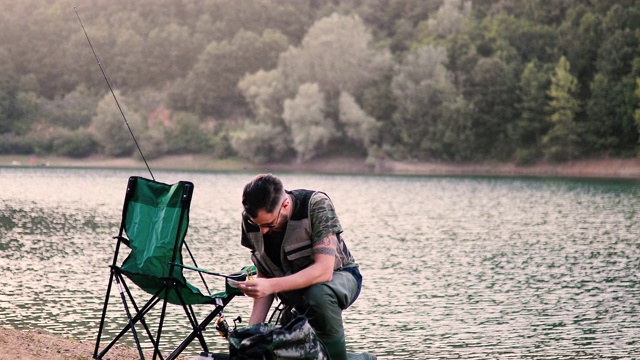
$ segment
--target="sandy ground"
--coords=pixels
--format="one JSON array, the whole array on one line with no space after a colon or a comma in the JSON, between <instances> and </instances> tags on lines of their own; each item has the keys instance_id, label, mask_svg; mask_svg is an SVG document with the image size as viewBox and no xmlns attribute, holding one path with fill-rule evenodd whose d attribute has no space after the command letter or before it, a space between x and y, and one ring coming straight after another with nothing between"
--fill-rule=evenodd
<instances>
[{"instance_id":1,"label":"sandy ground","mask_svg":"<svg viewBox=\"0 0 640 360\"><path fill-rule=\"evenodd\" d=\"M506 163L473 164L411 163L405 162L385 161L372 165L365 164L362 159L339 158L317 160L304 163L274 164L257 165L234 161L221 161L202 156L185 155L155 159L149 162L151 169L195 170L210 171L289 172L418 175L480 175L505 176L570 177L640 179L640 159L596 159L557 164L547 164L543 163L524 167ZM50 334L44 330L24 331L0 327L0 360L44 359L53 360L71 360L92 359L94 345L92 342L87 342ZM144 163L130 158L118 159L95 157L84 159L73 159L49 157L4 156L0 156L0 166L44 166L67 167L108 168L133 168L146 170ZM139 358L136 349L118 346L109 352L107 359L115 360Z\"/></svg>"},{"instance_id":2,"label":"sandy ground","mask_svg":"<svg viewBox=\"0 0 640 360\"><path fill-rule=\"evenodd\" d=\"M33 360L37 359L56 360L77 360L92 359L95 343L86 341L79 341L74 339L51 334L43 330L23 331L16 330L12 328L0 328L0 360ZM129 360L139 358L137 350L132 348L121 346L116 346L110 350L105 359L114 360ZM152 354L145 354L145 359L147 356L152 359Z\"/></svg>"}]
</instances>

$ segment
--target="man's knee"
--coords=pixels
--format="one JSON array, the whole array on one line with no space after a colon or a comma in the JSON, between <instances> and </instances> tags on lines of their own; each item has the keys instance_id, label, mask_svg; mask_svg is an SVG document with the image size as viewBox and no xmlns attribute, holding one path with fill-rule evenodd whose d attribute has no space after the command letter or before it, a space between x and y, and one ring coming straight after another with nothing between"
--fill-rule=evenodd
<instances>
[{"instance_id":1,"label":"man's knee","mask_svg":"<svg viewBox=\"0 0 640 360\"><path fill-rule=\"evenodd\" d=\"M325 282L320 284L315 284L306 289L304 296L305 307L312 309L316 312L323 312L341 310L340 308L335 294L329 286Z\"/></svg>"},{"instance_id":2,"label":"man's knee","mask_svg":"<svg viewBox=\"0 0 640 360\"><path fill-rule=\"evenodd\" d=\"M315 300L317 302L323 301L330 303L326 306L337 306L342 310L346 309L354 301L358 291L358 284L353 275L344 271L338 271L333 273L333 279L329 282L322 283L313 285L308 288L306 296L309 300Z\"/></svg>"},{"instance_id":3,"label":"man's knee","mask_svg":"<svg viewBox=\"0 0 640 360\"><path fill-rule=\"evenodd\" d=\"M343 335L342 314L342 310L339 305L335 295L330 287L324 284L316 284L306 289L304 297L304 313L307 317L311 326L314 328L319 338L324 339L333 337Z\"/></svg>"}]
</instances>

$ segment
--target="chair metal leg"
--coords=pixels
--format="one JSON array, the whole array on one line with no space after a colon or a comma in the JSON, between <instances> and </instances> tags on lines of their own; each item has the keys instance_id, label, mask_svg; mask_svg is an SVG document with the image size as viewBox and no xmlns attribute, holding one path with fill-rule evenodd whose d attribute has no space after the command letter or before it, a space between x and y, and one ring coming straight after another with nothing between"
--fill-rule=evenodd
<instances>
[{"instance_id":1,"label":"chair metal leg","mask_svg":"<svg viewBox=\"0 0 640 360\"><path fill-rule=\"evenodd\" d=\"M129 324L132 331L133 336L136 343L139 354L141 360L144 360L144 356L134 323L124 294L124 290L121 283L119 276L116 276L116 281L118 288L127 316L129 320Z\"/></svg>"},{"instance_id":2,"label":"chair metal leg","mask_svg":"<svg viewBox=\"0 0 640 360\"><path fill-rule=\"evenodd\" d=\"M186 315L192 327L192 331L196 332L196 335L199 340L201 347L204 352L208 352L208 347L202 333L202 330L198 329L198 324L196 316L192 306L190 305L186 305L186 302L178 290L176 293Z\"/></svg>"},{"instance_id":3,"label":"chair metal leg","mask_svg":"<svg viewBox=\"0 0 640 360\"><path fill-rule=\"evenodd\" d=\"M232 296L224 300L222 304L215 305L215 309L197 326L197 330L192 331L181 343L176 349L167 356L166 360L173 360L177 358L191 343L198 335L199 333L201 334L205 329L220 313L224 308L231 300L235 296Z\"/></svg>"},{"instance_id":4,"label":"chair metal leg","mask_svg":"<svg viewBox=\"0 0 640 360\"><path fill-rule=\"evenodd\" d=\"M148 312L155 307L155 305L161 300L156 293L141 309L137 310L137 314L133 318L133 323L137 323L138 321L142 321ZM127 322L127 324L100 353L97 358L100 359L110 350L113 345L129 331L131 324ZM150 336L151 342L155 345L155 341L151 335L149 330L148 336ZM126 284L124 280L122 284Z\"/></svg>"},{"instance_id":5,"label":"chair metal leg","mask_svg":"<svg viewBox=\"0 0 640 360\"><path fill-rule=\"evenodd\" d=\"M136 312L136 317L134 317L134 323L138 321L138 319L143 326L147 334L147 336L155 348L157 346L154 338L149 327L145 321L144 317L160 300L159 293L154 294L154 295L145 305L142 309L143 311L140 310L127 285L123 278L121 278L123 286ZM165 360L160 353L160 360Z\"/></svg>"},{"instance_id":6,"label":"chair metal leg","mask_svg":"<svg viewBox=\"0 0 640 360\"><path fill-rule=\"evenodd\" d=\"M188 306L189 309L191 313L190 321L192 318L193 320L191 321L193 330L194 331L198 332L196 334L201 346L201 347L204 352L209 352L208 347L204 338L204 334L203 334L202 330L198 329L198 324L196 318L195 313L192 306ZM189 317L188 313L187 316Z\"/></svg>"},{"instance_id":7,"label":"chair metal leg","mask_svg":"<svg viewBox=\"0 0 640 360\"><path fill-rule=\"evenodd\" d=\"M165 291L165 297L163 301L163 305L160 317L160 321L158 327L157 335L156 340L156 345L154 351L153 360L155 360L157 355L160 355L160 341L162 330L164 320L166 312L166 309L170 292L172 289L171 287L167 287Z\"/></svg>"},{"instance_id":8,"label":"chair metal leg","mask_svg":"<svg viewBox=\"0 0 640 360\"><path fill-rule=\"evenodd\" d=\"M106 316L106 313L108 305L113 280L114 276L114 271L112 268L110 275L106 294L100 323L95 347L93 357L95 359L101 359L98 356L99 347Z\"/></svg>"}]
</instances>

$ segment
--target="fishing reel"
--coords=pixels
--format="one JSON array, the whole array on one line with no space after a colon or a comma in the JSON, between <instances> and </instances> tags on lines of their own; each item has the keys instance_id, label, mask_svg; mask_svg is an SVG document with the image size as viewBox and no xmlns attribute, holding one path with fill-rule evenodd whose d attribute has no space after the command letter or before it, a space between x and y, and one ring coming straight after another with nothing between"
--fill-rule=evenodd
<instances>
[{"instance_id":1,"label":"fishing reel","mask_svg":"<svg viewBox=\"0 0 640 360\"><path fill-rule=\"evenodd\" d=\"M233 329L230 329L229 325L223 313L221 312L218 317L216 321L215 328L223 338L228 339L229 334L237 329L237 324L242 322L241 316L239 316L233 320Z\"/></svg>"},{"instance_id":2,"label":"fishing reel","mask_svg":"<svg viewBox=\"0 0 640 360\"><path fill-rule=\"evenodd\" d=\"M229 325L223 313L224 312L220 312L216 321L215 328L223 338L227 339L231 333L237 329L237 324L242 323L242 318L239 316L233 319L233 329L230 329ZM229 284L233 287L237 287L237 282L242 280L249 281L254 279L254 272L252 272L250 268L246 268L243 272L227 276L227 284ZM233 275L239 275L236 277ZM232 284L235 282L235 285Z\"/></svg>"}]
</instances>

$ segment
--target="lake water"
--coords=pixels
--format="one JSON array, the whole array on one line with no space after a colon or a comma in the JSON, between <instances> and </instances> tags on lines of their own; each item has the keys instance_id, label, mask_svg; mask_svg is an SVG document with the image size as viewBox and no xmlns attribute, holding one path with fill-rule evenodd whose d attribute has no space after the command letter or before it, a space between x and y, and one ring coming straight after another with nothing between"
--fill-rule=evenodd
<instances>
[{"instance_id":1,"label":"lake water","mask_svg":"<svg viewBox=\"0 0 640 360\"><path fill-rule=\"evenodd\" d=\"M352 351L372 350L382 359L475 359L640 358L640 181L543 179L527 178L380 176L279 174L288 188L307 188L326 191L334 201L345 232L345 239L362 269L364 284L360 299L344 313L348 347ZM84 340L95 340L114 247L112 236L117 234L127 178L132 175L149 176L141 170L92 170L36 168L0 168L0 325L27 329L38 328ZM167 183L188 179L196 185L187 240L201 267L220 272L233 272L250 263L248 252L238 244L241 188L254 174L238 173L158 172L155 179ZM172 309L163 335L166 340L179 337L183 310ZM226 310L227 318L248 317L252 300L237 297ZM112 334L125 315L114 294L107 332ZM226 343L210 328L210 342L216 350L226 349ZM213 278L209 285L218 291L224 284ZM197 354L195 346L186 353Z\"/></svg>"}]
</instances>

